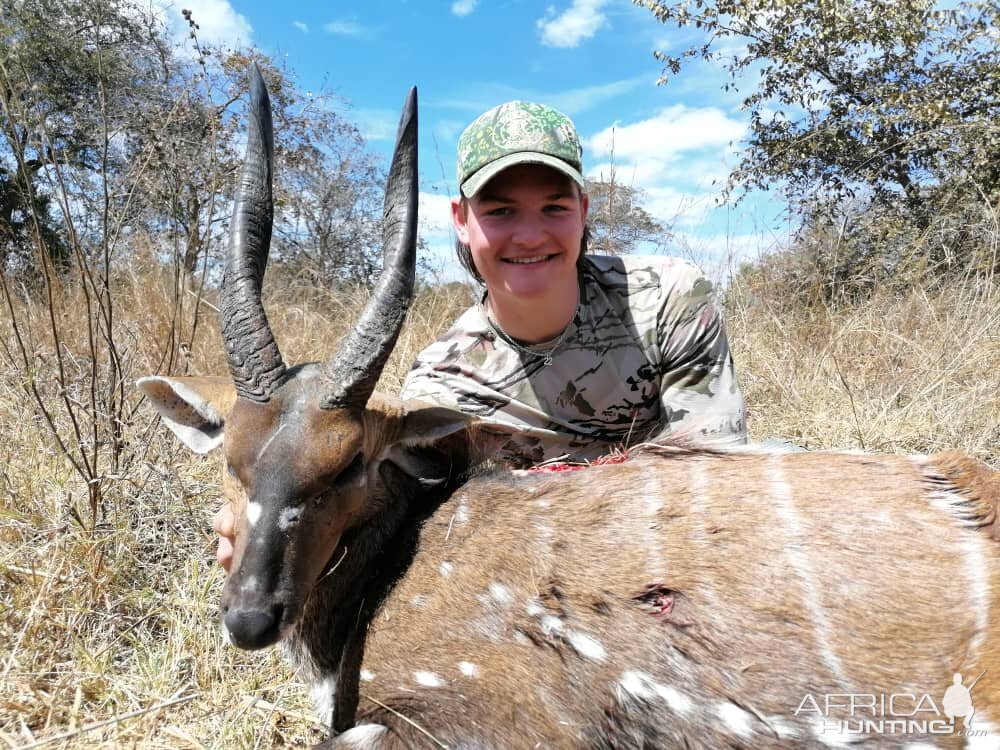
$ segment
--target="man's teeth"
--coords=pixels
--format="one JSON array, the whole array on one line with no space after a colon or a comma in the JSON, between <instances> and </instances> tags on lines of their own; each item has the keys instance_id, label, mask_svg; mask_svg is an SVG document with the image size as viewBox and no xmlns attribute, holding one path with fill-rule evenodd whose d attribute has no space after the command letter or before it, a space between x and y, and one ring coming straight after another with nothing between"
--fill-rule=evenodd
<instances>
[{"instance_id":1,"label":"man's teeth","mask_svg":"<svg viewBox=\"0 0 1000 750\"><path fill-rule=\"evenodd\" d=\"M511 258L505 259L507 262L521 264L527 264L539 262L546 260L549 256L545 255L538 256L529 258Z\"/></svg>"}]
</instances>

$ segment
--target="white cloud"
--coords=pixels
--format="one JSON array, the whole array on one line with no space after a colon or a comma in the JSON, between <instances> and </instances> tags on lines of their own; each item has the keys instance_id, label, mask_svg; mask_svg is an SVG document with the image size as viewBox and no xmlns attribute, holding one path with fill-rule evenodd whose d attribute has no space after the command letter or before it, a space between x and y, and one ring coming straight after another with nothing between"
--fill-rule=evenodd
<instances>
[{"instance_id":1,"label":"white cloud","mask_svg":"<svg viewBox=\"0 0 1000 750\"><path fill-rule=\"evenodd\" d=\"M702 193L690 192L674 185L654 185L646 188L643 206L652 215L676 229L685 228L694 228L702 224L714 205L711 196Z\"/></svg>"},{"instance_id":2,"label":"white cloud","mask_svg":"<svg viewBox=\"0 0 1000 750\"><path fill-rule=\"evenodd\" d=\"M461 266L455 256L455 240L451 219L450 199L445 195L438 193L419 192L419 234L424 243L424 252L423 259L439 282L462 281L469 281L470 277Z\"/></svg>"},{"instance_id":3,"label":"white cloud","mask_svg":"<svg viewBox=\"0 0 1000 750\"><path fill-rule=\"evenodd\" d=\"M502 102L515 99L543 102L572 116L600 105L615 98L629 93L644 85L654 86L655 78L644 74L636 77L576 88L563 89L553 92L521 87L514 87L506 83L482 83L453 90L450 98L437 98L434 106L470 113L470 118ZM461 128L469 122L462 121Z\"/></svg>"},{"instance_id":4,"label":"white cloud","mask_svg":"<svg viewBox=\"0 0 1000 750\"><path fill-rule=\"evenodd\" d=\"M777 239L766 233L740 234L717 233L705 235L681 232L674 235L673 241L675 246L670 250L670 254L685 257L694 262L715 282L724 284L738 268L740 264L758 259L777 245Z\"/></svg>"},{"instance_id":5,"label":"white cloud","mask_svg":"<svg viewBox=\"0 0 1000 750\"><path fill-rule=\"evenodd\" d=\"M457 0L452 3L451 10L452 13L457 16L465 16L470 14L475 10L478 0Z\"/></svg>"},{"instance_id":6,"label":"white cloud","mask_svg":"<svg viewBox=\"0 0 1000 750\"><path fill-rule=\"evenodd\" d=\"M352 108L346 113L346 117L356 125L366 141L394 141L401 112L380 108Z\"/></svg>"},{"instance_id":7,"label":"white cloud","mask_svg":"<svg viewBox=\"0 0 1000 750\"><path fill-rule=\"evenodd\" d=\"M659 162L675 161L680 155L708 148L719 149L728 149L730 143L742 137L746 127L744 123L728 116L720 109L712 107L704 108L689 108L683 105L675 105L660 111L655 117L632 124L610 126L588 139L587 145L591 153L598 156L609 156L613 149L616 159L638 162L643 159L649 159Z\"/></svg>"},{"instance_id":8,"label":"white cloud","mask_svg":"<svg viewBox=\"0 0 1000 750\"><path fill-rule=\"evenodd\" d=\"M304 33L309 33L309 26L305 23L297 20L293 21L293 26Z\"/></svg>"},{"instance_id":9,"label":"white cloud","mask_svg":"<svg viewBox=\"0 0 1000 750\"><path fill-rule=\"evenodd\" d=\"M709 220L735 156L735 147L730 145L745 134L745 124L729 116L718 108L692 108L676 105L663 109L651 118L633 123L618 124L608 127L585 140L585 163L591 163L586 172L593 178L609 180L613 167L616 182L643 190L646 195L642 205L654 217L677 230L696 229Z\"/></svg>"},{"instance_id":10,"label":"white cloud","mask_svg":"<svg viewBox=\"0 0 1000 750\"><path fill-rule=\"evenodd\" d=\"M192 20L200 27L196 32L199 42L228 47L238 47L251 42L253 29L245 17L236 11L228 0L185 0L183 7L191 11ZM162 6L167 14L171 29L177 37L182 39L188 36L189 28L187 22L182 18L180 6L164 2Z\"/></svg>"},{"instance_id":11,"label":"white cloud","mask_svg":"<svg viewBox=\"0 0 1000 750\"><path fill-rule=\"evenodd\" d=\"M436 235L445 235L450 242L452 237L451 205L449 196L436 193L420 192L418 210L421 234Z\"/></svg>"},{"instance_id":12,"label":"white cloud","mask_svg":"<svg viewBox=\"0 0 1000 750\"><path fill-rule=\"evenodd\" d=\"M542 43L548 46L568 48L578 46L582 40L593 37L606 23L607 18L600 10L608 0L573 0L569 8L558 14L552 5L547 9L545 17L536 21L536 26L540 30Z\"/></svg>"},{"instance_id":13,"label":"white cloud","mask_svg":"<svg viewBox=\"0 0 1000 750\"><path fill-rule=\"evenodd\" d=\"M558 93L543 96L539 99L571 115L590 109L612 98L632 91L645 84L653 85L654 79L645 75L616 81L609 83L566 90Z\"/></svg>"},{"instance_id":14,"label":"white cloud","mask_svg":"<svg viewBox=\"0 0 1000 750\"><path fill-rule=\"evenodd\" d=\"M346 19L342 19L329 22L323 25L323 29L328 33L340 36L361 36L365 33L365 29L361 24L354 20Z\"/></svg>"}]
</instances>

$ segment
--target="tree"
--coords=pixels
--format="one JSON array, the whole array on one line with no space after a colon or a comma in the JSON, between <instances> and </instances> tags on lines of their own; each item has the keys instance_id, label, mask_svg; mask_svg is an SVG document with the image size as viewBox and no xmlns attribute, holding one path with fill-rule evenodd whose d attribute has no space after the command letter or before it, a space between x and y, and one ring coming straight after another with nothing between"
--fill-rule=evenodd
<instances>
[{"instance_id":1,"label":"tree","mask_svg":"<svg viewBox=\"0 0 1000 750\"><path fill-rule=\"evenodd\" d=\"M988 0L964 2L953 8L936 7L932 0L904 0L896 4L874 0L752 0L743 3L732 0L632 0L651 11L663 23L700 31L701 40L677 56L656 53L664 65L662 82L696 58L721 62L731 79L724 88L738 89L748 81L753 88L743 98L742 107L751 114L749 135L741 161L731 175L729 190L767 189L776 183L783 186L793 206L835 205L846 199L861 198L874 207L889 207L919 228L927 228L933 219L931 194L942 192L985 195L995 202L1000 190L1000 60L995 30L1000 26L1000 5Z\"/></svg>"},{"instance_id":2,"label":"tree","mask_svg":"<svg viewBox=\"0 0 1000 750\"><path fill-rule=\"evenodd\" d=\"M381 268L382 208L386 176L381 158L369 151L360 131L336 112L336 102L325 96L304 96L286 80L284 86L274 87L275 120L277 124L275 185L276 217L272 253L279 262L285 263L323 283L346 281L370 284ZM273 69L268 79L269 88L280 80Z\"/></svg>"},{"instance_id":3,"label":"tree","mask_svg":"<svg viewBox=\"0 0 1000 750\"><path fill-rule=\"evenodd\" d=\"M180 353L190 349L198 326L201 296L186 294L195 271L204 283L222 248L243 138L248 68L253 61L262 69L271 91L275 124L276 230L284 231L300 204L331 212L333 205L363 233L378 222L381 210L369 200L370 189L382 180L357 133L318 101L299 92L292 77L257 50L223 51L198 45L195 19L188 16L195 54L180 54L158 15L143 0L5 0L0 3L0 298L5 308L0 354L35 406L36 413L85 485L92 524L100 522L105 493L123 465L139 457L142 447L126 439L124 429L133 416L134 358L126 356L137 332L125 329L118 318L121 289L128 289L134 255L165 263L173 277L173 298L160 368L168 372L187 365ZM338 183L294 182L296 173L331 174L340 170ZM36 296L47 315L31 316L27 296ZM327 267L332 275L357 273L335 262ZM18 283L14 275L30 278L35 284ZM338 246L341 260L354 257ZM319 253L333 253L331 241Z\"/></svg>"},{"instance_id":4,"label":"tree","mask_svg":"<svg viewBox=\"0 0 1000 750\"><path fill-rule=\"evenodd\" d=\"M639 188L617 183L613 171L610 180L587 180L586 191L589 197L588 225L590 231L589 246L594 252L607 255L619 255L631 252L641 243L662 244L670 233L642 207L643 191Z\"/></svg>"},{"instance_id":5,"label":"tree","mask_svg":"<svg viewBox=\"0 0 1000 750\"><path fill-rule=\"evenodd\" d=\"M248 66L257 63L271 90L275 125L276 260L306 265L326 277L368 281L380 255L381 168L356 129L338 114L328 97L305 95L295 84L294 77L258 50L226 50L199 43L195 18L188 12L189 48L181 55L158 15L136 0L14 0L0 4L0 217L0 268L38 274L39 248L64 271L73 252L105 259L108 268L138 245L151 245L159 255L171 257L189 279L222 251L229 215L229 203L240 160Z\"/></svg>"},{"instance_id":6,"label":"tree","mask_svg":"<svg viewBox=\"0 0 1000 750\"><path fill-rule=\"evenodd\" d=\"M96 173L111 174L128 160L118 138L129 129L129 103L143 99L150 87L155 86L167 49L155 15L133 3L111 0L14 0L0 4L0 174L3 185L3 206L9 241L0 260L6 264L14 254L22 267L32 267L31 254L40 247L57 268L65 268L74 239L85 240L89 230L102 231L96 225L107 218L116 191L93 190L89 179Z\"/></svg>"}]
</instances>

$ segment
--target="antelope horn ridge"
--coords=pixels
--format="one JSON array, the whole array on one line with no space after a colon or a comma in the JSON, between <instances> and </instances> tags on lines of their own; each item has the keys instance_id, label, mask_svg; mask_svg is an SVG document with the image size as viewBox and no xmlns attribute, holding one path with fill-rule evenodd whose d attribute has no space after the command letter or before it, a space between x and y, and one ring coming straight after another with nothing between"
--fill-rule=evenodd
<instances>
[{"instance_id":1,"label":"antelope horn ridge","mask_svg":"<svg viewBox=\"0 0 1000 750\"><path fill-rule=\"evenodd\" d=\"M235 197L230 236L221 288L221 310L222 332L229 368L239 397L259 402L267 402L284 376L286 370L262 305L261 288L271 239L273 215L272 181L273 147L272 119L268 93L259 70L255 63L250 72L250 96L247 147Z\"/></svg>"},{"instance_id":2,"label":"antelope horn ridge","mask_svg":"<svg viewBox=\"0 0 1000 750\"><path fill-rule=\"evenodd\" d=\"M402 113L385 195L383 222L383 269L373 296L334 357L324 366L325 384L319 407L325 409L342 407L363 408L372 393L395 343L412 297L414 281L417 228L417 98L416 88L411 88Z\"/></svg>"}]
</instances>

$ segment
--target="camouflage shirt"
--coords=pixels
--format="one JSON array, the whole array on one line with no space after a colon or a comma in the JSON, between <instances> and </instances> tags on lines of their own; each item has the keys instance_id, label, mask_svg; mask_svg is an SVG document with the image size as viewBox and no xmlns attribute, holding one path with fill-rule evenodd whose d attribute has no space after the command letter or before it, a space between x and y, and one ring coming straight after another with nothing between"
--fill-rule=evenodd
<instances>
[{"instance_id":1,"label":"camouflage shirt","mask_svg":"<svg viewBox=\"0 0 1000 750\"><path fill-rule=\"evenodd\" d=\"M517 348L491 330L479 305L466 310L443 337L420 353L404 383L402 397L426 400L519 428L500 451L503 458L523 466L562 457L587 461L617 448L670 434L688 436L691 440L718 439L745 442L745 403L738 385L724 327L723 314L710 282L691 264L675 258L586 256L580 266L580 304L549 364L544 359L554 342L523 347L544 353L536 357Z\"/></svg>"}]
</instances>

